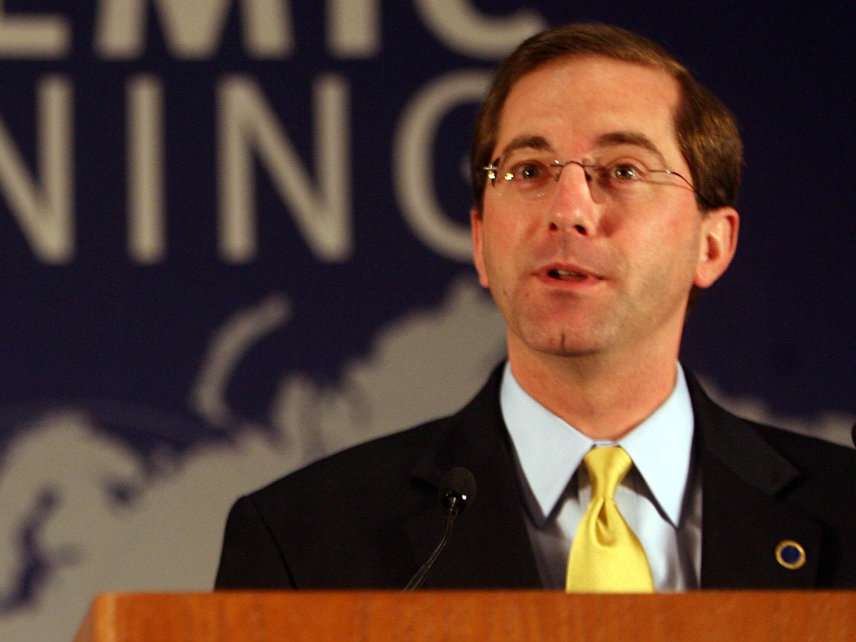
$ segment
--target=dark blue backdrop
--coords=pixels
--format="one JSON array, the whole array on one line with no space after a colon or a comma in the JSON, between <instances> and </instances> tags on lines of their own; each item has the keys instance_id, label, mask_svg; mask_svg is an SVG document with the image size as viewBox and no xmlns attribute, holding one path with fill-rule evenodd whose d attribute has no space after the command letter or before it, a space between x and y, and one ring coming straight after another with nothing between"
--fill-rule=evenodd
<instances>
[{"instance_id":1,"label":"dark blue backdrop","mask_svg":"<svg viewBox=\"0 0 856 642\"><path fill-rule=\"evenodd\" d=\"M461 68L490 69L494 62L455 53L434 35L409 3L382 3L378 54L356 59L333 56L326 45L322 3L290 3L295 50L282 58L258 60L245 53L238 10L229 11L219 47L198 61L178 59L165 42L152 7L144 52L127 60L105 60L95 49L93 27L100 4L8 1L5 11L63 15L72 29L69 51L56 60L4 58L0 75L0 118L32 172L37 167L35 106L37 85L50 73L65 76L73 93L74 257L52 266L35 257L5 198L0 198L0 238L3 244L2 316L4 405L9 408L72 400L123 400L183 413L188 384L212 326L239 303L253 301L275 288L299 303L288 337L276 338L250 356L252 377L238 377L231 391L242 410L252 417L271 394L270 383L284 371L297 370L334 381L344 360L365 351L379 322L435 301L451 278L472 268L465 262L448 260L421 242L403 218L392 186L391 141L402 110L422 86L445 72ZM670 47L737 112L746 142L746 176L740 204L744 222L738 259L724 281L700 301L690 323L684 359L729 391L754 391L788 414L811 414L823 409L854 410L855 314L850 258L856 227L850 172L852 141L852 17L836 4L788 12L773 4L715 3L663 6L546 1L525 3L551 23L580 19L607 20L642 32ZM341 74L348 86L350 106L353 253L346 259L328 263L311 252L262 167L257 166L258 254L246 263L228 264L217 251L216 91L228 74L241 74L256 82L312 173L311 85L323 73ZM163 86L166 254L153 265L139 265L127 253L126 86L137 74L150 74ZM464 225L470 194L458 168L467 146L475 104L466 104L443 117L435 141L434 187L447 215ZM487 16L502 17L520 8L522 2L470 2Z\"/></svg>"},{"instance_id":2,"label":"dark blue backdrop","mask_svg":"<svg viewBox=\"0 0 856 642\"><path fill-rule=\"evenodd\" d=\"M13 149L37 190L45 188L39 148L39 93L57 77L68 93L70 143L73 237L68 256L41 257L21 225L7 177L0 170L1 336L0 456L48 409L71 406L85 409L98 419L96 429L118 438L145 462L156 447L182 453L207 441L225 442L245 425L237 421L214 428L188 400L212 335L238 310L255 305L272 292L283 293L291 303L288 330L270 333L240 355L225 391L231 411L265 431L278 380L298 372L322 388L335 388L347 363L368 355L383 324L439 305L455 278L473 273L467 259L440 250L413 225L395 183L396 139L418 145L402 133L404 116L431 84L458 72L487 73L500 53L476 53L484 34L456 44L448 32L461 15L495 26L523 17L554 24L572 20L601 20L637 30L666 45L734 109L747 144L740 249L731 271L692 311L682 359L727 393L765 399L775 413L807 420L828 412L851 418L856 408L856 299L853 295L852 247L854 239L852 46L856 25L845 3L810 3L789 11L779 3L672 3L517 1L354 2L378 19L357 34L370 35L366 48L331 45L332 16L345 2L273 2L290 21L291 50L262 56L248 50L243 7L266 2L232 2L209 50L192 55L179 51L155 2L140 2L147 24L138 52L110 54L100 38L122 38L120 31L98 33L115 2L68 3L61 0L5 0L0 31L0 125L8 135L0 156ZM235 262L221 248L222 95L236 78L250 83L300 160L284 172L304 172L316 187L323 168L338 171L315 151L320 126L312 89L326 78L337 79L344 96L344 121L321 134L347 143L342 176L349 185L346 243L327 255L312 246L297 221L293 200L283 197L266 159L253 147L257 244L255 253ZM151 165L162 174L163 252L145 261L129 252L129 136L135 131L153 140L129 114L130 94L141 79L149 83L161 114L161 161ZM425 148L431 164L406 170L427 180L446 220L462 231L468 219L469 188L460 168L469 146L475 101L461 99L440 116ZM52 54L31 53L11 43L8 19L61 20L68 40ZM441 27L431 25L425 5L433 5Z\"/></svg>"}]
</instances>

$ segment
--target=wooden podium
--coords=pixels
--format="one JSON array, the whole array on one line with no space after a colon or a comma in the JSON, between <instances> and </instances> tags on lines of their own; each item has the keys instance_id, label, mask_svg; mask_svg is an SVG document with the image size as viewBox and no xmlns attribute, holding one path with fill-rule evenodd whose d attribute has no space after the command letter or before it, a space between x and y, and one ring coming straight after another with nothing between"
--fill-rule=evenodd
<instances>
[{"instance_id":1,"label":"wooden podium","mask_svg":"<svg viewBox=\"0 0 856 642\"><path fill-rule=\"evenodd\" d=\"M398 641L513 642L518 641L655 642L853 642L856 638L856 592L692 592L681 594L630 595L568 595L558 592L458 591L402 593L398 592L235 592L155 594L104 594L95 599L74 642L205 642Z\"/></svg>"}]
</instances>

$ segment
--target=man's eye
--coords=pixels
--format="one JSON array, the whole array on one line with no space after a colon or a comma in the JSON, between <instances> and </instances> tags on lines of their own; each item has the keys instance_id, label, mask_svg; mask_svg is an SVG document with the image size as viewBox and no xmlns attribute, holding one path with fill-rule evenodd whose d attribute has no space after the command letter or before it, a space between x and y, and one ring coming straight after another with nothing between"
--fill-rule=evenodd
<instances>
[{"instance_id":1,"label":"man's eye","mask_svg":"<svg viewBox=\"0 0 856 642\"><path fill-rule=\"evenodd\" d=\"M509 172L514 178L525 182L536 181L544 178L547 174L547 169L543 164L537 161L526 161L514 165Z\"/></svg>"},{"instance_id":2,"label":"man's eye","mask_svg":"<svg viewBox=\"0 0 856 642\"><path fill-rule=\"evenodd\" d=\"M645 174L643 170L636 166L628 163L621 163L612 165L608 169L608 176L612 179L617 179L621 181L635 181L643 179Z\"/></svg>"}]
</instances>

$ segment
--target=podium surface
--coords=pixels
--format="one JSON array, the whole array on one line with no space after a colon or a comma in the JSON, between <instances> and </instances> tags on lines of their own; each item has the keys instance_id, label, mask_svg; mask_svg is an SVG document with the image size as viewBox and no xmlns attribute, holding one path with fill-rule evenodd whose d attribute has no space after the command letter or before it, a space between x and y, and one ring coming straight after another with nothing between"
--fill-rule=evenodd
<instances>
[{"instance_id":1,"label":"podium surface","mask_svg":"<svg viewBox=\"0 0 856 642\"><path fill-rule=\"evenodd\" d=\"M548 640L678 642L851 642L856 639L856 592L774 592L720 591L643 595L571 595L550 591L508 591L342 592L237 592L138 594L104 594L95 599L74 642L270 642L319 640L501 642Z\"/></svg>"}]
</instances>

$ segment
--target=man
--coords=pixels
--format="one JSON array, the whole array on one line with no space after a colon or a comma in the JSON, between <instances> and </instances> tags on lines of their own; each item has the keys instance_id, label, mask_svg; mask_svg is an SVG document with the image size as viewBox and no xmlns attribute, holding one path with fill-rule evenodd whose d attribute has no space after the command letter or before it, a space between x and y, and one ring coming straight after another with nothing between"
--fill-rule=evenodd
<instances>
[{"instance_id":1,"label":"man","mask_svg":"<svg viewBox=\"0 0 856 642\"><path fill-rule=\"evenodd\" d=\"M736 126L728 110L659 46L621 29L595 24L562 26L528 39L500 66L477 122L471 162L476 204L471 214L474 261L481 284L489 289L506 322L508 358L469 405L455 415L357 447L313 465L238 501L229 516L217 582L218 588L403 588L439 541L445 522L436 494L450 468L465 467L478 481L478 497L457 520L451 541L427 576L426 588L543 587L576 590L678 590L715 587L779 588L856 586L856 519L849 508L856 504L856 458L852 451L736 418L714 404L676 361L690 294L712 285L727 269L736 249L740 217L734 208L743 158Z\"/></svg>"}]
</instances>

